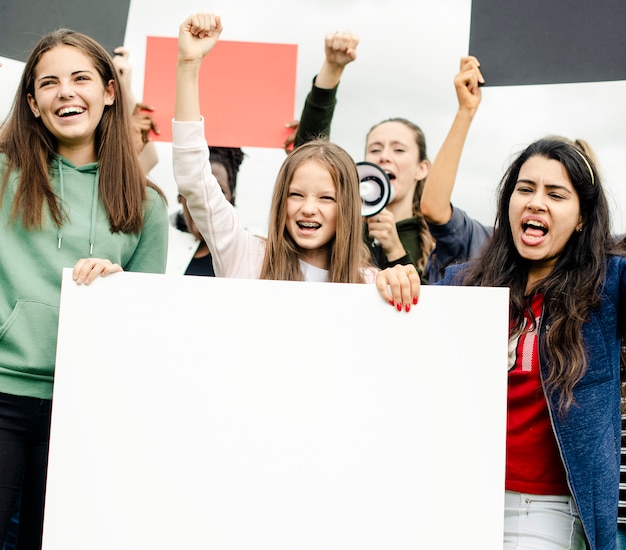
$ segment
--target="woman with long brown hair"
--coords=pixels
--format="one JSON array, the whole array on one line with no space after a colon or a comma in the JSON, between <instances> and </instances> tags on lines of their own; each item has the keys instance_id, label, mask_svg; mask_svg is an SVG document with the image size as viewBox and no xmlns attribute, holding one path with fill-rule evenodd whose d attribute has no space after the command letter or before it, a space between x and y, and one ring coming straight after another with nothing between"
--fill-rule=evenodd
<instances>
[{"instance_id":1,"label":"woman with long brown hair","mask_svg":"<svg viewBox=\"0 0 626 550\"><path fill-rule=\"evenodd\" d=\"M168 225L166 204L160 192L150 185L143 174L133 146L130 119L112 59L99 44L81 33L62 29L44 36L35 46L26 63L11 112L0 133L0 539L3 543L7 527L20 499L18 549L39 549L41 544L51 408L62 272L63 268L74 266L74 280L79 284L90 284L95 278L123 270L163 273L165 267Z\"/></svg>"}]
</instances>

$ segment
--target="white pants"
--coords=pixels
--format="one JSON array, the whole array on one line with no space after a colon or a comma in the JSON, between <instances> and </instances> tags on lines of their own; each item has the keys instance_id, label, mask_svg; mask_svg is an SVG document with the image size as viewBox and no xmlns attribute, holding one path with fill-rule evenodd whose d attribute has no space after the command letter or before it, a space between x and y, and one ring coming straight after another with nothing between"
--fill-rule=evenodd
<instances>
[{"instance_id":1,"label":"white pants","mask_svg":"<svg viewBox=\"0 0 626 550\"><path fill-rule=\"evenodd\" d=\"M569 496L536 495L505 491L504 540L503 549L508 550L563 550L567 549L576 550L584 550L585 546L584 537L582 526L573 498Z\"/></svg>"}]
</instances>

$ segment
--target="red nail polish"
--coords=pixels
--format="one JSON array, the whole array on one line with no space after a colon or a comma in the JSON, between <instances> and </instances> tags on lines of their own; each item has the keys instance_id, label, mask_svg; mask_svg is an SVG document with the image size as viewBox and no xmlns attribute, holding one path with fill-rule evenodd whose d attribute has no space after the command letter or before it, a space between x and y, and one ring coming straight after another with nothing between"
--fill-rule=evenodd
<instances>
[{"instance_id":1,"label":"red nail polish","mask_svg":"<svg viewBox=\"0 0 626 550\"><path fill-rule=\"evenodd\" d=\"M390 301L389 299L389 304L393 306L395 305L395 303L393 299L391 299Z\"/></svg>"},{"instance_id":2,"label":"red nail polish","mask_svg":"<svg viewBox=\"0 0 626 550\"><path fill-rule=\"evenodd\" d=\"M399 303L396 306L396 307L398 311L402 311L402 305L403 304Z\"/></svg>"},{"instance_id":3,"label":"red nail polish","mask_svg":"<svg viewBox=\"0 0 626 550\"><path fill-rule=\"evenodd\" d=\"M405 311L408 312L410 311L411 306L410 304L406 304L405 307Z\"/></svg>"},{"instance_id":4,"label":"red nail polish","mask_svg":"<svg viewBox=\"0 0 626 550\"><path fill-rule=\"evenodd\" d=\"M416 305L418 304L418 299L419 298L415 297L413 299L413 304Z\"/></svg>"}]
</instances>

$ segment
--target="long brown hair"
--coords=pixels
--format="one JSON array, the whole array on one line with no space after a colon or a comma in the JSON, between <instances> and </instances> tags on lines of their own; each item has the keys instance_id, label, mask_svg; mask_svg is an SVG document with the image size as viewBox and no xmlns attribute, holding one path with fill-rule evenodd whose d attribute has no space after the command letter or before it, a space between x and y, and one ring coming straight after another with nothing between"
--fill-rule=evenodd
<instances>
[{"instance_id":1,"label":"long brown hair","mask_svg":"<svg viewBox=\"0 0 626 550\"><path fill-rule=\"evenodd\" d=\"M106 106L95 132L96 155L99 165L99 191L109 220L111 232L139 233L143 225L143 204L146 199L146 185L158 188L146 180L136 156L131 135L131 122L122 86L118 85L119 79L111 58L104 48L91 38L81 33L67 29L59 29L44 36L33 49L26 63L9 117L0 130L0 151L6 155L7 165L0 192L0 205L11 174L18 171L19 179L11 212L11 221L19 218L26 229L41 228L44 217L44 204L48 207L53 222L60 227L67 217L59 198L55 194L51 185L49 171L57 149L57 141L41 120L32 113L27 98L29 94L34 96L34 81L36 68L42 56L57 46L66 45L75 47L92 59L95 67L105 86L112 80L115 85L115 99L112 105Z\"/></svg>"},{"instance_id":2,"label":"long brown hair","mask_svg":"<svg viewBox=\"0 0 626 550\"><path fill-rule=\"evenodd\" d=\"M414 191L413 200L413 215L417 220L419 231L418 237L421 253L421 257L417 260L417 266L421 271L425 271L425 267L431 251L433 250L435 244L425 219L421 211L420 204L426 177L424 179L417 181ZM394 117L383 120L369 129L366 140L373 130L384 123L395 122L403 124L413 132L418 149L418 163L428 159L425 134L421 128L416 124L402 117Z\"/></svg>"},{"instance_id":3,"label":"long brown hair","mask_svg":"<svg viewBox=\"0 0 626 550\"><path fill-rule=\"evenodd\" d=\"M329 282L354 283L364 283L362 269L369 265L369 254L363 240L362 233L361 202L359 192L359 178L356 164L346 151L340 147L323 139L319 139L304 144L292 151L282 165L275 184L270 212L267 245L260 278L276 280L303 280L303 275L299 265L299 252L296 244L286 229L287 209L287 200L290 184L297 168L309 160L313 160L328 170L336 187L337 197L337 218L336 235L331 245L329 277Z\"/></svg>"},{"instance_id":4,"label":"long brown hair","mask_svg":"<svg viewBox=\"0 0 626 550\"><path fill-rule=\"evenodd\" d=\"M585 373L588 360L582 340L582 328L589 315L599 304L599 293L605 277L607 255L612 247L609 208L600 178L592 155L588 154L583 142L576 142L550 137L533 142L513 161L499 184L497 214L492 238L486 244L481 255L463 277L462 283L468 285L510 287L510 316L514 331L519 332L523 325L524 311L528 311L529 298L526 291L528 271L528 262L519 255L513 241L508 208L522 165L532 156L540 156L560 162L566 171L579 198L581 214L584 224L581 230L573 233L560 255L552 272L533 287L532 294L544 294L544 318L549 320L549 329L540 351L542 357L548 360L549 374L545 381L549 396L558 391L558 406L562 414L573 404L573 388Z\"/></svg>"}]
</instances>

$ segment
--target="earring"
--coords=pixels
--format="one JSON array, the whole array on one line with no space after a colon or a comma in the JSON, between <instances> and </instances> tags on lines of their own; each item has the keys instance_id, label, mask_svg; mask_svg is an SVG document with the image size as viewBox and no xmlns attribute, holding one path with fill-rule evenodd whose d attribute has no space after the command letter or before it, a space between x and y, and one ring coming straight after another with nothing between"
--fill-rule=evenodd
<instances>
[{"instance_id":1,"label":"earring","mask_svg":"<svg viewBox=\"0 0 626 550\"><path fill-rule=\"evenodd\" d=\"M581 226L577 228L577 232L580 233L582 232L583 228L583 226Z\"/></svg>"}]
</instances>

